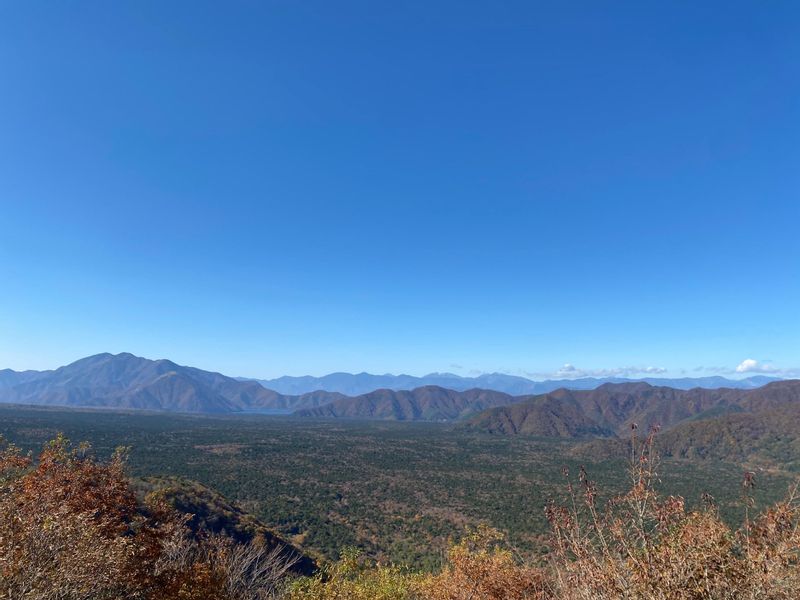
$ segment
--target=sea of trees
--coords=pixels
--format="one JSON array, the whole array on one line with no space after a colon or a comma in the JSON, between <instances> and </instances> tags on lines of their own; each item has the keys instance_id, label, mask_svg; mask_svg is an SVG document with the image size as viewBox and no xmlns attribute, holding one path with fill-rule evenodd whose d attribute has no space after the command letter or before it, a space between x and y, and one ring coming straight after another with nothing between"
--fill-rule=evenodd
<instances>
[{"instance_id":1,"label":"sea of trees","mask_svg":"<svg viewBox=\"0 0 800 600\"><path fill-rule=\"evenodd\" d=\"M569 441L470 433L439 424L310 421L263 417L212 417L0 406L0 434L35 454L61 431L74 440L90 440L97 456L106 462L119 444L131 447L128 468L139 493L155 488L209 494L207 505L219 508L226 504L250 515L321 563L335 561L345 547L357 547L366 558L434 573L444 565L449 547L463 537L465 530L485 524L502 532L515 553L532 563L541 560L548 548L550 527L544 509L548 501L567 502L561 471L564 465L576 474L582 463L597 482L602 499L625 491L625 442L606 455L612 460L597 460L603 454L596 449L576 456L579 447ZM715 496L722 519L733 526L744 517L738 487L742 466L717 460L667 458L662 473L661 491L686 498L688 511L700 506L703 491ZM760 508L780 500L792 479L782 470L756 468L759 483L753 493ZM669 431L659 435L659 448L664 448ZM184 503L186 509L197 514L199 505Z\"/></svg>"}]
</instances>

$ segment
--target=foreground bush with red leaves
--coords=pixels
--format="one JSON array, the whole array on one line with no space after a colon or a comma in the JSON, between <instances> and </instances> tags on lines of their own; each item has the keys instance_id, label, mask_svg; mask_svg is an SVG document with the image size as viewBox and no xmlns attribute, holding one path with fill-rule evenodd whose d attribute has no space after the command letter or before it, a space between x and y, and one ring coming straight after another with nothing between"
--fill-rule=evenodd
<instances>
[{"instance_id":1,"label":"foreground bush with red leaves","mask_svg":"<svg viewBox=\"0 0 800 600\"><path fill-rule=\"evenodd\" d=\"M98 463L91 455L87 446L72 447L62 436L48 444L35 463L12 445L3 444L0 450L0 597L4 600L85 600L126 599L139 600L253 600L272 597L291 561L275 552L262 551L256 547L241 547L221 537L196 538L189 534L185 517L152 496L140 507L125 472L125 455L118 451L108 463Z\"/></svg>"}]
</instances>

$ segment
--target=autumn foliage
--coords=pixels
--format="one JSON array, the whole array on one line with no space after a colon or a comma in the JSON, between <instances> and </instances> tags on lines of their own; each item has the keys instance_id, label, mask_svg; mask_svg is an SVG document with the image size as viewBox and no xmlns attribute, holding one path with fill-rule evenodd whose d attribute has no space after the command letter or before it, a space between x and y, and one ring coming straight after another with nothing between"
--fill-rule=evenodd
<instances>
[{"instance_id":1,"label":"autumn foliage","mask_svg":"<svg viewBox=\"0 0 800 600\"><path fill-rule=\"evenodd\" d=\"M641 600L692 600L741 599L786 600L798 598L800 583L800 509L793 489L787 498L754 519L749 515L753 507L750 491L754 483L752 473L745 473L742 484L742 502L746 510L744 524L736 531L722 521L712 497L704 496L702 508L687 512L683 497L660 497L654 488L657 479L658 457L654 450L655 429L639 444L634 429L631 441L630 489L601 507L597 500L597 490L582 469L576 485L568 482L569 500L567 506L550 505L547 512L553 531L552 578L559 597L570 599L607 600L622 598Z\"/></svg>"},{"instance_id":2,"label":"autumn foliage","mask_svg":"<svg viewBox=\"0 0 800 600\"><path fill-rule=\"evenodd\" d=\"M0 452L0 598L7 600L103 600L108 599L159 600L254 600L270 597L289 564L273 552L262 552L257 548L239 547L224 539L212 536L202 540L192 536L185 524L187 519L154 497L148 498L143 505L138 502L125 471L125 452L117 452L108 463L96 462L85 444L74 448L62 436L47 445L35 464L15 447L5 444Z\"/></svg>"}]
</instances>

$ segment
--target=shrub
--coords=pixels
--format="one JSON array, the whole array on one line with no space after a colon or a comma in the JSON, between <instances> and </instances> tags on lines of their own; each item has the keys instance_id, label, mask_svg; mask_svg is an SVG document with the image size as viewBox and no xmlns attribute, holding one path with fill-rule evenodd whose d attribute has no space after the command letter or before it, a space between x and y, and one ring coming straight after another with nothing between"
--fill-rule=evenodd
<instances>
[{"instance_id":1,"label":"shrub","mask_svg":"<svg viewBox=\"0 0 800 600\"><path fill-rule=\"evenodd\" d=\"M287 592L287 600L410 600L417 597L414 588L418 577L397 567L381 565L371 565L364 561L356 549L345 549L339 561L323 567L315 577L301 579L292 583Z\"/></svg>"},{"instance_id":2,"label":"shrub","mask_svg":"<svg viewBox=\"0 0 800 600\"><path fill-rule=\"evenodd\" d=\"M338 562L324 568L317 576L296 581L290 588L287 595L289 600L543 600L550 597L544 575L540 570L522 565L513 559L511 552L500 548L497 543L502 539L498 532L487 527L479 527L449 551L446 565L438 574L430 575L413 574L398 567L368 564L353 550L346 551Z\"/></svg>"},{"instance_id":3,"label":"shrub","mask_svg":"<svg viewBox=\"0 0 800 600\"><path fill-rule=\"evenodd\" d=\"M661 498L654 490L658 461L654 449L655 430L638 446L634 430L631 441L631 490L613 499L601 510L597 505L595 486L582 469L576 486L568 483L569 501L567 506L549 506L547 512L553 531L552 571L557 598L597 600L626 598L640 600L698 600L753 599L778 600L796 598L800 588L798 510L794 494L751 523L747 515L741 529L733 532L720 518L711 498L707 498L703 509L687 512L682 497ZM744 483L745 499L748 509L751 503L746 491L753 485L752 474L746 474Z\"/></svg>"},{"instance_id":4,"label":"shrub","mask_svg":"<svg viewBox=\"0 0 800 600\"><path fill-rule=\"evenodd\" d=\"M549 597L549 590L544 574L538 569L517 563L509 550L502 549L496 544L503 538L498 532L483 525L470 534L462 542L450 548L446 565L440 573L424 580L417 588L421 597L432 600L511 600L544 599Z\"/></svg>"},{"instance_id":5,"label":"shrub","mask_svg":"<svg viewBox=\"0 0 800 600\"><path fill-rule=\"evenodd\" d=\"M218 538L198 539L191 536L186 525L187 517L152 499L146 506L139 506L125 472L125 451L119 451L105 464L94 460L87 445L72 447L65 438L60 437L46 445L35 464L14 446L0 443L0 598L7 600L259 600L273 596L278 582L288 566L280 556L255 547L239 547Z\"/></svg>"}]
</instances>

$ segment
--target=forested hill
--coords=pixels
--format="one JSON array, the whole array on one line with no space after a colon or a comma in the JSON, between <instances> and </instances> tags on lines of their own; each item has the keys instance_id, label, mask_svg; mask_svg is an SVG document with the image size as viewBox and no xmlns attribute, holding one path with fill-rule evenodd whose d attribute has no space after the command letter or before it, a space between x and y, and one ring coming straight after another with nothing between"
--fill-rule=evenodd
<instances>
[{"instance_id":1,"label":"forested hill","mask_svg":"<svg viewBox=\"0 0 800 600\"><path fill-rule=\"evenodd\" d=\"M708 421L730 413L759 414L778 410L797 410L800 405L800 380L774 382L754 390L718 389L712 390L699 388L686 391L640 383L628 384L607 384L590 391L561 390L533 397L521 402L487 410L469 419L463 426L469 429L511 435L522 434L565 437L588 436L626 436L633 423L644 428L654 424L666 429L689 420L704 420L697 428L708 427Z\"/></svg>"},{"instance_id":2,"label":"forested hill","mask_svg":"<svg viewBox=\"0 0 800 600\"><path fill-rule=\"evenodd\" d=\"M520 398L496 391L476 389L459 392L436 386L427 386L408 391L380 390L352 398L347 397L316 407L297 411L294 415L308 417L322 417L402 420L453 421L476 413L490 407L503 406L520 401Z\"/></svg>"}]
</instances>

